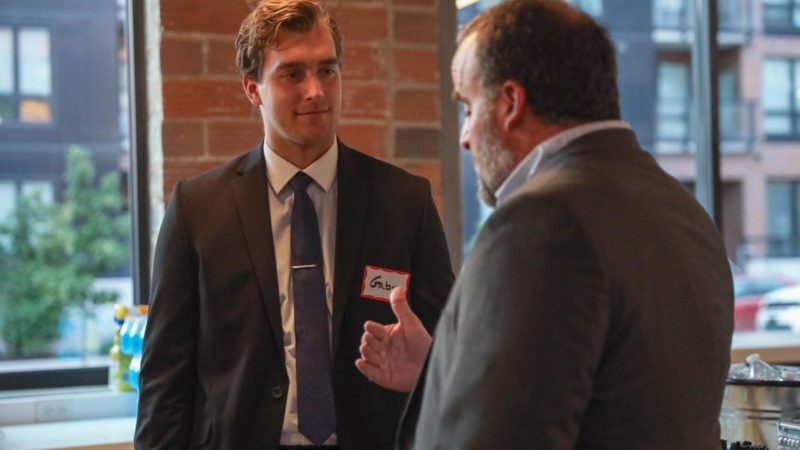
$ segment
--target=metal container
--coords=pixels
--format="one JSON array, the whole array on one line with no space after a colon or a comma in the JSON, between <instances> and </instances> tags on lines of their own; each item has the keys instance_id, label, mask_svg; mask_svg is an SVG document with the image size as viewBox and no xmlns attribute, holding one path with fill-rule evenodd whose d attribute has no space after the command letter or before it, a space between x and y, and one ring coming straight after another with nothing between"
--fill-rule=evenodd
<instances>
[{"instance_id":1,"label":"metal container","mask_svg":"<svg viewBox=\"0 0 800 450\"><path fill-rule=\"evenodd\" d=\"M720 416L721 438L729 442L749 440L755 444L767 446L771 450L778 449L777 426L779 420L796 421L800 418L800 381L778 381L736 380L728 379L726 386Z\"/></svg>"}]
</instances>

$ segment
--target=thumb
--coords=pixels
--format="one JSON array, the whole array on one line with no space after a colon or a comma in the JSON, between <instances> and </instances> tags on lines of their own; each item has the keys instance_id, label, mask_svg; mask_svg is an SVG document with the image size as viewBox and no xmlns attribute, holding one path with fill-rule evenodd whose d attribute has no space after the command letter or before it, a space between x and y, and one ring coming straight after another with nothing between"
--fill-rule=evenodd
<instances>
[{"instance_id":1,"label":"thumb","mask_svg":"<svg viewBox=\"0 0 800 450\"><path fill-rule=\"evenodd\" d=\"M413 321L416 317L410 308L406 296L406 290L401 287L395 287L390 294L390 300L391 308L401 324Z\"/></svg>"}]
</instances>

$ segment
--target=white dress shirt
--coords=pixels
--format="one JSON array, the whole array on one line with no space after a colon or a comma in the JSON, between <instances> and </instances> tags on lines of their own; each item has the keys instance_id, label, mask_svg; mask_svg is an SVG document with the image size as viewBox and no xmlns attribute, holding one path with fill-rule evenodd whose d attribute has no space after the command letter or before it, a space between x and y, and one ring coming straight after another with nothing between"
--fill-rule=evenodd
<instances>
[{"instance_id":1,"label":"white dress shirt","mask_svg":"<svg viewBox=\"0 0 800 450\"><path fill-rule=\"evenodd\" d=\"M596 131L611 129L632 129L627 122L619 120L606 120L587 123L562 131L539 144L519 163L495 193L498 205L512 194L518 188L534 175L544 157L565 147L571 142L583 136Z\"/></svg>"},{"instance_id":2,"label":"white dress shirt","mask_svg":"<svg viewBox=\"0 0 800 450\"><path fill-rule=\"evenodd\" d=\"M272 233L275 251L276 265L283 333L284 350L289 383L283 426L280 441L280 445L314 445L298 431L296 368L296 350L294 305L292 292L290 263L291 255L291 214L294 201L294 193L287 183L300 169L276 154L264 141L264 150L269 184L269 203ZM326 296L329 315L329 333L331 325L336 226L337 192L336 174L338 155L337 141L333 143L323 156L302 171L314 180L306 189L315 207L319 224L323 258ZM336 437L334 433L324 445L336 445Z\"/></svg>"}]
</instances>

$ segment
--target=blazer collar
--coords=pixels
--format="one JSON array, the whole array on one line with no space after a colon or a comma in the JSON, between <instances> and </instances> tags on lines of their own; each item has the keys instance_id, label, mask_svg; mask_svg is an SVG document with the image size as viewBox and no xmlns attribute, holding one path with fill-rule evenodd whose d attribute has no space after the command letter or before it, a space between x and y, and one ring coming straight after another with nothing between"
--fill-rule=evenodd
<instances>
[{"instance_id":1,"label":"blazer collar","mask_svg":"<svg viewBox=\"0 0 800 450\"><path fill-rule=\"evenodd\" d=\"M284 361L283 336L274 246L270 219L268 185L265 163L261 143L244 156L237 170L237 178L232 182L233 195L241 228L244 236L255 276L277 348L282 349L278 353Z\"/></svg>"}]
</instances>

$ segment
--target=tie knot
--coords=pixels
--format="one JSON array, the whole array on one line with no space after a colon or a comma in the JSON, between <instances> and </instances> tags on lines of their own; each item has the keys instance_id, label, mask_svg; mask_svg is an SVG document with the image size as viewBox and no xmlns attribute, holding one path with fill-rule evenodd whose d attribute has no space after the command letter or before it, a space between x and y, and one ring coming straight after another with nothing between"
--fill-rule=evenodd
<instances>
[{"instance_id":1,"label":"tie knot","mask_svg":"<svg viewBox=\"0 0 800 450\"><path fill-rule=\"evenodd\" d=\"M305 173L301 171L296 174L289 182L289 184L294 192L305 191L313 179Z\"/></svg>"}]
</instances>

